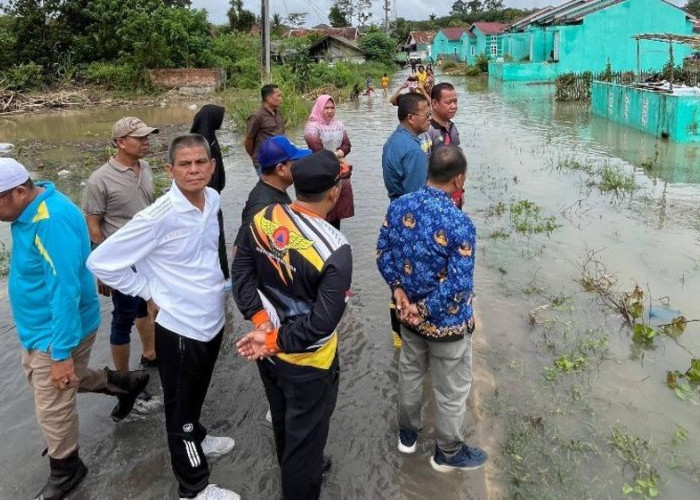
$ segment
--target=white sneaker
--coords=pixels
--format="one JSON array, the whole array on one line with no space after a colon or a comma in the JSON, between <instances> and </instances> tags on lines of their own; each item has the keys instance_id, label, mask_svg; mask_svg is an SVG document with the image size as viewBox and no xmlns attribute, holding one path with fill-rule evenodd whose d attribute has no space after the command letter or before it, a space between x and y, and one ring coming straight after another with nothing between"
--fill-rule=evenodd
<instances>
[{"instance_id":1,"label":"white sneaker","mask_svg":"<svg viewBox=\"0 0 700 500\"><path fill-rule=\"evenodd\" d=\"M270 423L272 423L272 419L271 410L268 408L265 418L266 421Z\"/></svg>"},{"instance_id":2,"label":"white sneaker","mask_svg":"<svg viewBox=\"0 0 700 500\"><path fill-rule=\"evenodd\" d=\"M213 484L210 484L203 490L193 499L180 498L180 500L240 500L241 497L236 493L230 490L225 489Z\"/></svg>"},{"instance_id":3,"label":"white sneaker","mask_svg":"<svg viewBox=\"0 0 700 500\"><path fill-rule=\"evenodd\" d=\"M207 458L216 458L228 453L234 448L235 443L234 439L227 437L216 437L208 435L207 434L201 443L202 451ZM215 499L220 497L211 497ZM210 497L202 497L206 499ZM226 496L221 498L227 498Z\"/></svg>"}]
</instances>

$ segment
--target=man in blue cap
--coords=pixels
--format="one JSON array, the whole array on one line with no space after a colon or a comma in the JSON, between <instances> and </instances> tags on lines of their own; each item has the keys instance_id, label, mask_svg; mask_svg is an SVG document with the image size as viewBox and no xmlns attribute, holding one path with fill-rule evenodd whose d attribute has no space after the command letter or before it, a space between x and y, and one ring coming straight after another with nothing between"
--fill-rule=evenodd
<instances>
[{"instance_id":1,"label":"man in blue cap","mask_svg":"<svg viewBox=\"0 0 700 500\"><path fill-rule=\"evenodd\" d=\"M310 149L298 148L290 142L286 136L279 135L270 138L261 144L257 157L261 174L259 180L250 193L241 215L241 224L234 245L234 255L255 214L265 207L274 203L288 204L292 201L285 190L292 184L291 163L313 153Z\"/></svg>"},{"instance_id":2,"label":"man in blue cap","mask_svg":"<svg viewBox=\"0 0 700 500\"><path fill-rule=\"evenodd\" d=\"M297 200L290 204L274 204L258 211L244 234L232 265L233 294L242 315L253 323L254 329L236 344L240 355L256 361L270 407L277 455L282 477L282 497L286 500L298 499L315 500L320 496L323 470L329 466L322 455L328 437L330 420L336 404L339 375L337 328L350 293L352 266L351 248L345 237L324 219L339 199L341 182L349 172L331 151L323 150L293 163L292 172Z\"/></svg>"}]
</instances>

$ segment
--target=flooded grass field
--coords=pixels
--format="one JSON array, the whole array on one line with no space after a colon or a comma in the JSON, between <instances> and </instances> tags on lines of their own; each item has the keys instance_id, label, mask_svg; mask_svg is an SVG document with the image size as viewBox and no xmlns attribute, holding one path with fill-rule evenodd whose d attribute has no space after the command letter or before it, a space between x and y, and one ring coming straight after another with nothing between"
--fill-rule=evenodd
<instances>
[{"instance_id":1,"label":"flooded grass field","mask_svg":"<svg viewBox=\"0 0 700 500\"><path fill-rule=\"evenodd\" d=\"M476 284L478 325L474 338L475 382L470 400L473 417L469 439L488 448L491 458L484 472L438 475L427 464L433 445L432 410L429 406L417 454L403 457L396 450L396 355L388 332L387 289L376 270L374 244L387 204L381 173L381 147L396 124L396 110L380 98L338 105L338 116L345 122L351 141L356 215L341 226L354 248L353 294L340 330L341 387L327 449L335 461L324 487L324 499L606 499L635 498L692 499L700 497L700 420L698 416L700 367L691 361L700 357L700 309L697 298L700 287L700 146L674 145L591 116L586 104L555 103L551 86L503 85L492 81L449 78L458 88L460 108L456 120L469 162L466 208L478 228ZM165 137L187 129L194 112L184 103L162 108L85 110L67 113L0 118L0 142L16 143L19 158L40 178L49 178L78 202L85 177L107 157L110 125L121 116L135 114L165 132L154 144L153 165L162 165ZM280 489L271 429L264 419L267 406L255 367L235 355L234 343L248 328L230 301L230 320L202 420L213 432L232 435L237 443L233 453L212 463L212 481L234 489L246 499L277 498ZM138 415L116 425L108 418L113 402L104 396L79 397L81 414L81 453L91 472L73 499L174 498L177 491L169 464L162 413ZM27 498L43 484L49 463L38 456L44 447L19 362L19 350L3 285L0 295L0 372L4 380L0 409L0 498ZM246 196L256 178L230 120L219 137L230 153L226 158L227 185L223 198L227 238L232 241ZM108 337L111 304L103 301L103 322L91 361L95 367L110 364ZM9 246L8 224L0 225L0 242ZM137 359L140 347L134 335L132 360ZM301 144L300 128L288 134Z\"/></svg>"}]
</instances>

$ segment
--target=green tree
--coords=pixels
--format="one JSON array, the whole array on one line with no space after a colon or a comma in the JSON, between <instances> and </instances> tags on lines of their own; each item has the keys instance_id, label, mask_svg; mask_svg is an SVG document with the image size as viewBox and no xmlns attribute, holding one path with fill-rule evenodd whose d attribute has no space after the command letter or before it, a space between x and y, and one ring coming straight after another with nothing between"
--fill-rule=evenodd
<instances>
[{"instance_id":1,"label":"green tree","mask_svg":"<svg viewBox=\"0 0 700 500\"><path fill-rule=\"evenodd\" d=\"M375 28L366 33L360 40L359 46L366 54L368 60L390 64L395 56L396 44L392 38Z\"/></svg>"},{"instance_id":2,"label":"green tree","mask_svg":"<svg viewBox=\"0 0 700 500\"><path fill-rule=\"evenodd\" d=\"M286 26L284 25L282 16L277 13L272 15L270 22L270 29L272 34L279 37L283 35L286 30Z\"/></svg>"},{"instance_id":3,"label":"green tree","mask_svg":"<svg viewBox=\"0 0 700 500\"><path fill-rule=\"evenodd\" d=\"M15 19L13 17L0 15L0 71L5 68L8 68L16 62L14 57L16 46L15 26L14 28Z\"/></svg>"},{"instance_id":4,"label":"green tree","mask_svg":"<svg viewBox=\"0 0 700 500\"><path fill-rule=\"evenodd\" d=\"M408 21L402 17L398 17L395 22L393 26L392 32L392 37L397 40L401 43L405 43L408 38L409 34L412 29L412 22Z\"/></svg>"},{"instance_id":5,"label":"green tree","mask_svg":"<svg viewBox=\"0 0 700 500\"><path fill-rule=\"evenodd\" d=\"M339 6L337 4L333 4L330 9L328 16L329 21L332 27L345 27L351 25L347 18L345 14L341 11Z\"/></svg>"},{"instance_id":6,"label":"green tree","mask_svg":"<svg viewBox=\"0 0 700 500\"><path fill-rule=\"evenodd\" d=\"M504 6L503 4L503 0L484 0L483 5L482 7L484 11L498 11L502 10Z\"/></svg>"},{"instance_id":7,"label":"green tree","mask_svg":"<svg viewBox=\"0 0 700 500\"><path fill-rule=\"evenodd\" d=\"M309 13L303 12L293 12L288 14L286 21L294 28L301 28L306 22Z\"/></svg>"},{"instance_id":8,"label":"green tree","mask_svg":"<svg viewBox=\"0 0 700 500\"><path fill-rule=\"evenodd\" d=\"M700 17L700 0L689 0L685 6L684 9L691 14L697 17Z\"/></svg>"},{"instance_id":9,"label":"green tree","mask_svg":"<svg viewBox=\"0 0 700 500\"><path fill-rule=\"evenodd\" d=\"M483 5L481 1L482 0L470 0L467 4L467 9L469 13L477 13L482 11L483 9Z\"/></svg>"},{"instance_id":10,"label":"green tree","mask_svg":"<svg viewBox=\"0 0 700 500\"><path fill-rule=\"evenodd\" d=\"M371 19L372 15L371 10L372 4L371 0L355 0L355 17L360 27L364 27L369 20Z\"/></svg>"},{"instance_id":11,"label":"green tree","mask_svg":"<svg viewBox=\"0 0 700 500\"><path fill-rule=\"evenodd\" d=\"M256 17L254 13L248 10L243 8L243 0L230 0L230 7L227 13L231 30L242 32L249 32L253 25L255 25Z\"/></svg>"},{"instance_id":12,"label":"green tree","mask_svg":"<svg viewBox=\"0 0 700 500\"><path fill-rule=\"evenodd\" d=\"M335 9L338 13L342 15L345 22L345 26L351 26L353 20L355 16L356 5L355 4L356 0L334 0L331 10ZM329 14L329 20L333 21L331 20Z\"/></svg>"},{"instance_id":13,"label":"green tree","mask_svg":"<svg viewBox=\"0 0 700 500\"><path fill-rule=\"evenodd\" d=\"M467 4L462 0L456 0L452 5L450 13L451 16L455 16L460 17L466 15L468 11Z\"/></svg>"}]
</instances>

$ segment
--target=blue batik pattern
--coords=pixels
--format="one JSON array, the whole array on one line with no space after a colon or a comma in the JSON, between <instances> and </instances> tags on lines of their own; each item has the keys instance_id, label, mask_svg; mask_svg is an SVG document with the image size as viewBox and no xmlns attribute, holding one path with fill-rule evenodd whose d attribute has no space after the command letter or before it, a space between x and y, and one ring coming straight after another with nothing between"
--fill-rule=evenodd
<instances>
[{"instance_id":1,"label":"blue batik pattern","mask_svg":"<svg viewBox=\"0 0 700 500\"><path fill-rule=\"evenodd\" d=\"M425 321L415 328L416 332L430 339L451 340L463 335L472 319L473 274L475 258L476 230L468 215L455 207L448 194L432 187L426 186L415 192L404 195L390 204L385 221L381 228L377 245L377 265L384 279L391 288L403 287L410 301L416 303Z\"/></svg>"}]
</instances>

